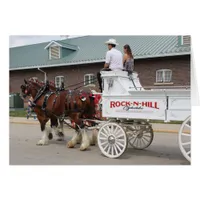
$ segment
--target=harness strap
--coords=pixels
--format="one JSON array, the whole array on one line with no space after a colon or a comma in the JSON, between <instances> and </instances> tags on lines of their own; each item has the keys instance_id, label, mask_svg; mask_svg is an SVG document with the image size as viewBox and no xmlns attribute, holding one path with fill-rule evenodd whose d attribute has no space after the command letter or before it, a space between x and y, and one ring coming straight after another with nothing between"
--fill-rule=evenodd
<instances>
[{"instance_id":1,"label":"harness strap","mask_svg":"<svg viewBox=\"0 0 200 200\"><path fill-rule=\"evenodd\" d=\"M44 98L43 105L42 106L42 110L46 110L45 109L47 105L47 102L49 98L52 94L56 94L55 93L50 91L48 92L47 92Z\"/></svg>"}]
</instances>

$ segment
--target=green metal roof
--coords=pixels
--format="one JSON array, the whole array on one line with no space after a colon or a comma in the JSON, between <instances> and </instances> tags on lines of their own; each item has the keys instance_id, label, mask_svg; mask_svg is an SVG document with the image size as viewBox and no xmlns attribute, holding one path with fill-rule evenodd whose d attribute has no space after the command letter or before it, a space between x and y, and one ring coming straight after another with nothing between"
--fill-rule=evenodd
<instances>
[{"instance_id":1,"label":"green metal roof","mask_svg":"<svg viewBox=\"0 0 200 200\"><path fill-rule=\"evenodd\" d=\"M70 38L63 40L55 41L64 47L72 50L69 54L64 57L60 59L53 60L49 60L48 47L46 50L45 47L51 42L46 42L37 44L29 45L18 47L10 48L10 70L24 69L35 68L63 66L79 64L95 63L100 62L104 62L107 49L105 43L108 39L112 38L116 39L119 44L116 48L123 52L123 47L126 43L130 45L135 58L136 59L141 59L159 57L173 56L178 55L185 55L190 54L191 46L189 45L179 45L179 36L85 36L83 37L74 38Z\"/></svg>"}]
</instances>

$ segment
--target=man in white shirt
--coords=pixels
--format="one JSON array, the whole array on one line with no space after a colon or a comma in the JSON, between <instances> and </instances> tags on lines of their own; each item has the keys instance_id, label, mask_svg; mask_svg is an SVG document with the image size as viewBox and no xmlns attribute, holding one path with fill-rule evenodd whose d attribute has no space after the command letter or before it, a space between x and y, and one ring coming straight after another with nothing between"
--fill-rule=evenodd
<instances>
[{"instance_id":1,"label":"man in white shirt","mask_svg":"<svg viewBox=\"0 0 200 200\"><path fill-rule=\"evenodd\" d=\"M101 71L111 71L123 70L123 56L121 52L119 50L115 49L116 45L118 45L118 44L115 39L110 39L104 43L108 45L109 52L108 50L106 54L106 58L105 62L104 67ZM97 77L99 84L99 86L102 93L102 81L100 72L97 73Z\"/></svg>"}]
</instances>

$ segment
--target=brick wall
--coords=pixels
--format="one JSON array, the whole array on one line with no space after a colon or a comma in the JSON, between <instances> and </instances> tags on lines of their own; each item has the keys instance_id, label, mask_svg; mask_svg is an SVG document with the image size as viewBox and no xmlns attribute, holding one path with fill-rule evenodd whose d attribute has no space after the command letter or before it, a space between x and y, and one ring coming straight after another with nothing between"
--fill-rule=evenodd
<instances>
[{"instance_id":1,"label":"brick wall","mask_svg":"<svg viewBox=\"0 0 200 200\"><path fill-rule=\"evenodd\" d=\"M190 56L177 56L175 57L162 58L150 59L143 59L135 60L135 68L134 70L138 72L141 84L144 86L153 86L156 81L156 70L161 69L172 69L172 81L175 86L190 85ZM49 80L54 80L55 76L64 75L65 77L65 86L78 83L79 82L84 81L84 74L91 73L96 74L103 67L104 63L99 63L95 64L81 65L73 66L69 66L53 68L44 69L45 72L47 72ZM26 70L10 71L10 92L20 92L20 85L24 83L24 78L28 79L31 77L38 77L39 81L44 79L44 75L36 69L32 70ZM95 85L98 87L98 84Z\"/></svg>"}]
</instances>

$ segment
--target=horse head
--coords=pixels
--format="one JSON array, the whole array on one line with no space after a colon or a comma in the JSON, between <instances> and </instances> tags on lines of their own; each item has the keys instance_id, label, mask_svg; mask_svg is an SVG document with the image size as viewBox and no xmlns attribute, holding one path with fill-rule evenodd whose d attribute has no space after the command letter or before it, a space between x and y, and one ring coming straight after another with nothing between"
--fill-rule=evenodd
<instances>
[{"instance_id":1,"label":"horse head","mask_svg":"<svg viewBox=\"0 0 200 200\"><path fill-rule=\"evenodd\" d=\"M31 96L33 94L33 90L36 90L37 93L39 85L40 84L38 84L34 81L31 79L28 80L28 82L25 78L24 80L24 84L23 84L20 86L21 90L20 94L21 98L25 99L27 96Z\"/></svg>"}]
</instances>

